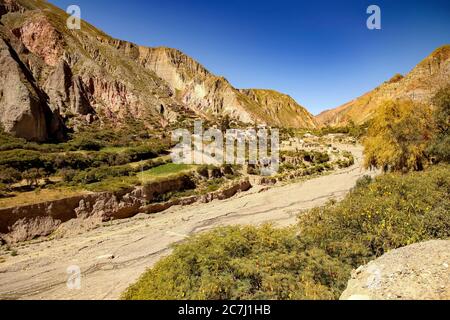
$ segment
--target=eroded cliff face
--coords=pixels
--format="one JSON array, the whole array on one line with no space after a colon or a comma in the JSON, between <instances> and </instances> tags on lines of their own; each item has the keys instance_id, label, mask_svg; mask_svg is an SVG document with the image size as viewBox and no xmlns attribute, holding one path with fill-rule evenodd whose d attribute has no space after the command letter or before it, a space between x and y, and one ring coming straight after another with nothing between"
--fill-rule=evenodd
<instances>
[{"instance_id":1,"label":"eroded cliff face","mask_svg":"<svg viewBox=\"0 0 450 320\"><path fill-rule=\"evenodd\" d=\"M12 30L13 34L22 42L26 49L40 58L48 65L55 67L58 63L64 51L64 39L61 33L55 29L49 21L42 17L26 21L23 25L18 28Z\"/></svg>"},{"instance_id":2,"label":"eroded cliff face","mask_svg":"<svg viewBox=\"0 0 450 320\"><path fill-rule=\"evenodd\" d=\"M196 61L177 50L166 48L148 48L112 38L83 21L80 30L69 30L66 26L67 13L42 0L0 0L0 36L6 46L12 48L14 59L26 75L25 87L30 87L39 92L39 99L32 99L23 105L19 102L22 95L9 93L9 100L20 107L11 108L11 102L1 104L0 122L6 131L23 138L42 141L54 137L60 138L64 136L65 126L91 122L99 118L101 122L110 122L120 125L131 119L142 121L151 129L177 120L182 115L188 114L211 119L226 115L246 123L259 122L284 126L284 116L271 122L270 113L261 115L259 103L233 87L226 79L213 75ZM11 67L5 62L0 71L6 77ZM300 112L295 117L309 117L308 113ZM33 124L30 125L27 114L32 114ZM17 122L18 130L13 129L12 122ZM297 123L312 124L308 119ZM21 129L31 126L30 133ZM279 104L276 109L283 109L285 105ZM286 110L290 110L290 101L286 106ZM17 113L14 119L12 109Z\"/></svg>"},{"instance_id":3,"label":"eroded cliff face","mask_svg":"<svg viewBox=\"0 0 450 320\"><path fill-rule=\"evenodd\" d=\"M150 127L158 126L164 118L169 121L176 121L177 114L171 111L172 106L177 106L178 102L171 98L172 92L165 81L157 77L154 73L146 71L130 53L134 48L137 53L137 47L111 38L83 21L81 30L69 30L66 26L67 13L43 1L26 0L8 0L8 4L2 0L2 38L7 43L16 43L23 49L17 56L32 76L31 80L45 95L46 103L52 112L61 116L67 126L76 123L89 123L96 119L121 124L130 118L141 119ZM12 131L7 127L6 131L21 137L28 138L25 134ZM37 140L45 139L43 134ZM0 122L5 123L6 119L2 118ZM160 111L164 105L164 112Z\"/></svg>"},{"instance_id":4,"label":"eroded cliff face","mask_svg":"<svg viewBox=\"0 0 450 320\"><path fill-rule=\"evenodd\" d=\"M246 123L251 123L255 116L251 111L248 104L242 97L241 93L237 90L224 78L215 76L194 60L181 52L177 50L168 48L151 48L139 47L139 60L144 67L154 72L168 83L179 101L200 115L207 117L217 117L225 114Z\"/></svg>"},{"instance_id":5,"label":"eroded cliff face","mask_svg":"<svg viewBox=\"0 0 450 320\"><path fill-rule=\"evenodd\" d=\"M15 135L29 140L44 141L51 137L60 138L63 133L59 116L52 113L46 102L44 93L37 88L29 71L22 63L14 49L6 42L0 39L0 118L3 129Z\"/></svg>"},{"instance_id":6,"label":"eroded cliff face","mask_svg":"<svg viewBox=\"0 0 450 320\"><path fill-rule=\"evenodd\" d=\"M94 227L100 223L106 221L129 218L141 213L151 214L163 211L175 205L188 205L197 202L207 203L217 199L222 200L227 199L240 192L249 190L252 186L247 179L236 181L220 190L206 194L174 199L164 202L157 202L153 200L158 196L167 192L182 190L192 182L188 176L183 176L161 182L151 183L147 185L134 187L118 192L86 193L67 198L34 204L0 209L0 244L4 242L9 244L21 242L47 236L58 231L61 235L76 233Z\"/></svg>"},{"instance_id":7,"label":"eroded cliff face","mask_svg":"<svg viewBox=\"0 0 450 320\"><path fill-rule=\"evenodd\" d=\"M407 98L422 103L431 103L432 98L438 90L450 84L450 45L446 45L434 51L434 52L420 63L409 73L405 76L397 75L372 91L346 104L335 109L325 111L316 117L320 125L325 125L336 126L345 125L352 121L357 124L362 124L372 118L377 108L386 100L399 99Z\"/></svg>"}]
</instances>

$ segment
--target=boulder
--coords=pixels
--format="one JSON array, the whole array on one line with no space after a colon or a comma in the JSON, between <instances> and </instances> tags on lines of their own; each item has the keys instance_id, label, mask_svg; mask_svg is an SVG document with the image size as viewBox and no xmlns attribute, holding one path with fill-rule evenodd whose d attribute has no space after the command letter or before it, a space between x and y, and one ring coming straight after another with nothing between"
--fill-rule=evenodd
<instances>
[{"instance_id":1,"label":"boulder","mask_svg":"<svg viewBox=\"0 0 450 320\"><path fill-rule=\"evenodd\" d=\"M346 289L341 296L340 300L450 300L450 240L434 240L426 242L415 244L391 251L366 265L360 267L354 271Z\"/></svg>"},{"instance_id":2,"label":"boulder","mask_svg":"<svg viewBox=\"0 0 450 320\"><path fill-rule=\"evenodd\" d=\"M5 131L19 137L29 140L40 141L44 141L48 138L47 121L52 119L50 110L40 96L34 85L30 79L30 75L22 64L18 60L14 51L4 40L0 39L0 123Z\"/></svg>"}]
</instances>

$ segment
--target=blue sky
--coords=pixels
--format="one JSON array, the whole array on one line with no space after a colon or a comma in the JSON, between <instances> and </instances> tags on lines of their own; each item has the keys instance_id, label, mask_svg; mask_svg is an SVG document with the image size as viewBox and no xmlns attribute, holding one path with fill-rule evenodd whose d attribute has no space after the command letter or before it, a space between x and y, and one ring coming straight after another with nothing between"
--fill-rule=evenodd
<instances>
[{"instance_id":1,"label":"blue sky","mask_svg":"<svg viewBox=\"0 0 450 320\"><path fill-rule=\"evenodd\" d=\"M121 0L49 0L54 4L64 9L71 4L80 5L82 12L82 18L114 37L147 46L165 46L179 49L194 58L215 74L225 76L236 88L271 88L290 95L315 114L326 109L336 107L374 88L397 73L406 73L439 46L450 43L450 0L423 1L381 0L366 1L362 0L332 1L319 0L313 1L287 0L270 1L258 0ZM366 9L371 3L381 7L382 30L368 30L366 26Z\"/></svg>"}]
</instances>

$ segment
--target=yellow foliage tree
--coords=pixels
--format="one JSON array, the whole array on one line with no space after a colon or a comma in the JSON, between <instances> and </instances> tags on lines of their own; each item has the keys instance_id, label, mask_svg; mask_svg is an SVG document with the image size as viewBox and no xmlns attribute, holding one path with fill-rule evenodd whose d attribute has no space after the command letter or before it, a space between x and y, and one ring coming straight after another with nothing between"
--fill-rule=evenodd
<instances>
[{"instance_id":1,"label":"yellow foliage tree","mask_svg":"<svg viewBox=\"0 0 450 320\"><path fill-rule=\"evenodd\" d=\"M364 147L365 165L366 168L381 168L385 171L399 171L422 170L424 165L427 161L426 149L433 135L433 124L432 111L431 107L422 104L418 104L408 100L397 100L395 101L386 101L377 111L369 127L366 137L363 142Z\"/></svg>"}]
</instances>

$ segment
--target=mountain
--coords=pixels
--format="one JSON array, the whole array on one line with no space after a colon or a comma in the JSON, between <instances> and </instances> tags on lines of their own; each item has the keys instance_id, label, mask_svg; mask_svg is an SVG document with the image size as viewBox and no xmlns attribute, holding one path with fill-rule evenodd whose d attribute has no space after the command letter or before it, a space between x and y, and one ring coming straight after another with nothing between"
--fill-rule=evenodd
<instances>
[{"instance_id":1,"label":"mountain","mask_svg":"<svg viewBox=\"0 0 450 320\"><path fill-rule=\"evenodd\" d=\"M250 99L253 103L248 105L252 113L255 114L266 123L275 126L285 126L295 128L313 128L317 127L317 123L315 119L305 108L301 106L291 97L273 90L251 89L244 89L239 91Z\"/></svg>"},{"instance_id":2,"label":"mountain","mask_svg":"<svg viewBox=\"0 0 450 320\"><path fill-rule=\"evenodd\" d=\"M351 120L356 124L362 124L370 119L378 107L383 101L391 99L400 99L407 98L417 102L430 103L432 98L437 91L445 86L450 84L450 45L446 45L437 49L429 56L417 65L411 72L404 76L398 74L375 89L354 100L334 109L325 111L320 114L316 117L317 122L322 126L342 126L348 124Z\"/></svg>"},{"instance_id":3,"label":"mountain","mask_svg":"<svg viewBox=\"0 0 450 320\"><path fill-rule=\"evenodd\" d=\"M149 128L160 128L186 117L199 117L211 120L226 115L245 123L255 123L284 126L305 126L313 129L316 125L311 115L294 101L281 94L272 92L269 100L255 99L254 95L236 89L224 78L213 75L200 64L180 51L168 48L149 48L113 38L84 21L81 24L81 30L69 30L66 25L68 15L62 10L42 0L0 0L0 123L5 131L26 139L40 141L64 139L67 130L98 121L120 125L129 121L141 121Z\"/></svg>"}]
</instances>

